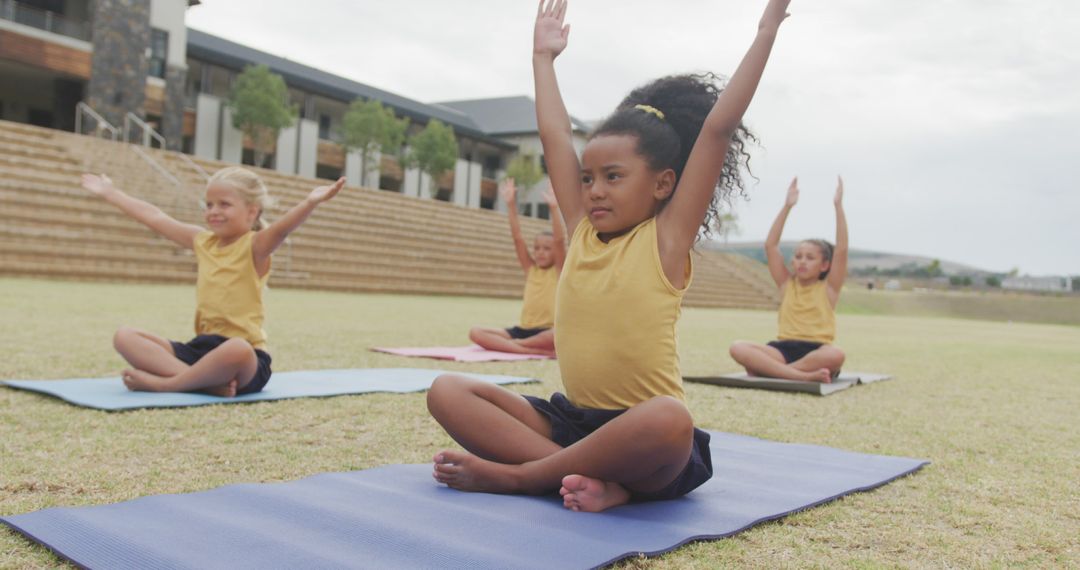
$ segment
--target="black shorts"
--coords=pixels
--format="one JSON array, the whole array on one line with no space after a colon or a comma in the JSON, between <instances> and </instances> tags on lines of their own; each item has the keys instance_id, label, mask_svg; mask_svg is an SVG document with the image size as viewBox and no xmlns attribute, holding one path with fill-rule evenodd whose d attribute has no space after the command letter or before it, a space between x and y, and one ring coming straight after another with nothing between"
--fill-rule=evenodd
<instances>
[{"instance_id":1,"label":"black shorts","mask_svg":"<svg viewBox=\"0 0 1080 570\"><path fill-rule=\"evenodd\" d=\"M228 340L228 337L217 335L199 335L187 343L182 343L175 341L169 341L177 358L190 366L194 364L207 354ZM271 355L259 349L254 349L258 361L256 374L247 384L237 390L237 395L260 392L268 382L272 373L271 366Z\"/></svg>"},{"instance_id":2,"label":"black shorts","mask_svg":"<svg viewBox=\"0 0 1080 570\"><path fill-rule=\"evenodd\" d=\"M627 410L616 410L589 409L576 407L561 393L554 393L550 401L531 396L524 396L536 410L546 416L551 423L553 441L563 447L567 447L591 434L605 424ZM647 493L631 491L632 501L643 501L668 500L683 496L712 478L713 470L709 445L710 435L705 431L695 428L691 456L680 475L663 489Z\"/></svg>"},{"instance_id":3,"label":"black shorts","mask_svg":"<svg viewBox=\"0 0 1080 570\"><path fill-rule=\"evenodd\" d=\"M820 347L824 344L815 342L795 340L775 340L766 344L780 351L788 364L799 360Z\"/></svg>"},{"instance_id":4,"label":"black shorts","mask_svg":"<svg viewBox=\"0 0 1080 570\"><path fill-rule=\"evenodd\" d=\"M526 329L518 326L516 326L505 329L512 339L519 340L531 337L550 329L548 328L538 328Z\"/></svg>"}]
</instances>

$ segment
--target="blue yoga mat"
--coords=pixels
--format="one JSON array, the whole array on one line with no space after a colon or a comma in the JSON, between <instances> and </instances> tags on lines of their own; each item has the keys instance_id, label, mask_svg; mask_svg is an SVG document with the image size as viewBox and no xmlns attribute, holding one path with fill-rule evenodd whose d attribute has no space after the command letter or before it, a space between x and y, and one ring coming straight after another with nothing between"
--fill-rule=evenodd
<instances>
[{"instance_id":1,"label":"blue yoga mat","mask_svg":"<svg viewBox=\"0 0 1080 570\"><path fill-rule=\"evenodd\" d=\"M780 443L744 436L712 432L715 478L685 497L672 501L624 505L599 514L568 512L556 496L534 497L457 492L433 482L430 465L395 465L354 472L322 474L287 483L237 484L197 493L145 497L118 504L75 508L56 508L0 519L6 524L75 563L88 568L193 569L222 568L590 568L631 556L660 554L694 540L726 537L754 525L858 491L869 490L923 467L925 460L860 454L819 446Z\"/></svg>"},{"instance_id":2,"label":"blue yoga mat","mask_svg":"<svg viewBox=\"0 0 1080 570\"><path fill-rule=\"evenodd\" d=\"M195 393L170 393L134 392L127 389L119 377L54 380L12 380L1 382L9 387L51 395L76 405L110 411L162 407L178 407L263 401L307 397L319 397L376 392L390 392L401 393L427 390L435 378L446 371L430 369L388 368L384 369L351 369L298 371L274 373L263 391L231 398L225 398ZM498 384L523 383L537 381L530 378L494 375L480 375L469 373L470 377Z\"/></svg>"}]
</instances>

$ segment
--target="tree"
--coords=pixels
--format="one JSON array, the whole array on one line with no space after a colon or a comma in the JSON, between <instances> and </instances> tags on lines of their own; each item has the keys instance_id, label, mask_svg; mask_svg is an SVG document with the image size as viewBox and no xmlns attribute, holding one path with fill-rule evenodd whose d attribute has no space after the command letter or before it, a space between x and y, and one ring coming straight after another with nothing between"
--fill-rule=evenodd
<instances>
[{"instance_id":1,"label":"tree","mask_svg":"<svg viewBox=\"0 0 1080 570\"><path fill-rule=\"evenodd\" d=\"M530 189L543 179L544 175L540 168L534 155L523 154L515 157L510 163L507 168L507 178L513 179L518 187L524 190Z\"/></svg>"},{"instance_id":2,"label":"tree","mask_svg":"<svg viewBox=\"0 0 1080 570\"><path fill-rule=\"evenodd\" d=\"M722 214L718 219L718 231L723 239L726 245L731 234L739 235L741 232L738 215L735 212L731 211Z\"/></svg>"},{"instance_id":3,"label":"tree","mask_svg":"<svg viewBox=\"0 0 1080 570\"><path fill-rule=\"evenodd\" d=\"M423 172L429 175L433 183L431 191L433 196L438 193L438 180L442 174L454 168L458 155L458 145L452 128L433 118L424 129L409 138L410 149L405 161L407 166L419 168Z\"/></svg>"},{"instance_id":4,"label":"tree","mask_svg":"<svg viewBox=\"0 0 1080 570\"><path fill-rule=\"evenodd\" d=\"M926 269L927 276L932 277L940 277L943 273L940 260L936 259L933 259Z\"/></svg>"},{"instance_id":5,"label":"tree","mask_svg":"<svg viewBox=\"0 0 1080 570\"><path fill-rule=\"evenodd\" d=\"M360 152L362 177L366 179L367 173L375 170L374 157L375 152L380 151L386 154L399 155L409 123L408 118L398 119L392 109L383 106L380 101L356 99L351 104L343 119L340 131L347 152L354 150Z\"/></svg>"},{"instance_id":6,"label":"tree","mask_svg":"<svg viewBox=\"0 0 1080 570\"><path fill-rule=\"evenodd\" d=\"M993 275L986 277L985 282L988 287L997 288L1001 286L1001 279L996 276Z\"/></svg>"},{"instance_id":7,"label":"tree","mask_svg":"<svg viewBox=\"0 0 1080 570\"><path fill-rule=\"evenodd\" d=\"M279 75L272 73L266 65L253 66L249 65L237 77L230 94L227 103L232 113L232 124L252 141L256 166L264 166L266 154L273 151L279 134L282 129L293 124L297 116L297 105L288 103L288 92L284 79Z\"/></svg>"}]
</instances>

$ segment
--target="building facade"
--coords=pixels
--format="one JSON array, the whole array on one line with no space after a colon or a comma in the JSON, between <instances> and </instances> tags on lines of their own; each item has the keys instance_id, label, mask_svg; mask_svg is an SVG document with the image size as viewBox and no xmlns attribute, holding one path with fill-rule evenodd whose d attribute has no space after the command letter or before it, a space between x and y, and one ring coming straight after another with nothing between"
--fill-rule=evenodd
<instances>
[{"instance_id":1,"label":"building facade","mask_svg":"<svg viewBox=\"0 0 1080 570\"><path fill-rule=\"evenodd\" d=\"M0 119L71 131L96 132L137 141L148 128L160 133L166 147L205 158L247 164L255 162L251 143L235 128L226 102L236 76L248 65L265 65L286 80L290 101L300 110L295 124L281 131L275 150L264 165L284 173L332 179L342 175L364 186L450 201L469 207L497 208L497 182L512 159L520 153L542 160L533 102L528 96L426 104L185 27L186 10L197 9L198 0L0 0ZM345 151L338 129L351 101L358 99L377 100L410 121L410 135L436 119L452 127L460 149L455 168L436 181L414 168L404 168L394 156L377 156L374 164L362 169L360 153ZM547 217L539 189L546 183L522 192L522 213ZM584 146L586 125L575 120L573 126L578 147Z\"/></svg>"}]
</instances>

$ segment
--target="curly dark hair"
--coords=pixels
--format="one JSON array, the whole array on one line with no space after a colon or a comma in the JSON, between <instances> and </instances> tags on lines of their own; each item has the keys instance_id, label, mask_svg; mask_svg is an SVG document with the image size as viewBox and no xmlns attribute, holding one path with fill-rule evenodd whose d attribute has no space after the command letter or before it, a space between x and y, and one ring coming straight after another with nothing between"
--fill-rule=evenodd
<instances>
[{"instance_id":1,"label":"curly dark hair","mask_svg":"<svg viewBox=\"0 0 1080 570\"><path fill-rule=\"evenodd\" d=\"M590 138L607 135L632 135L638 138L637 152L646 159L653 170L673 169L678 184L691 151L707 116L715 104L722 90L723 78L713 73L675 75L664 77L637 88L627 95L612 114L595 129ZM721 223L720 200L728 202L735 197L746 197L743 170L750 174L748 145L760 141L741 121L734 134L702 226L705 236L709 236L714 229L719 229ZM663 120L651 112L640 109L637 105L648 105L664 114Z\"/></svg>"}]
</instances>

